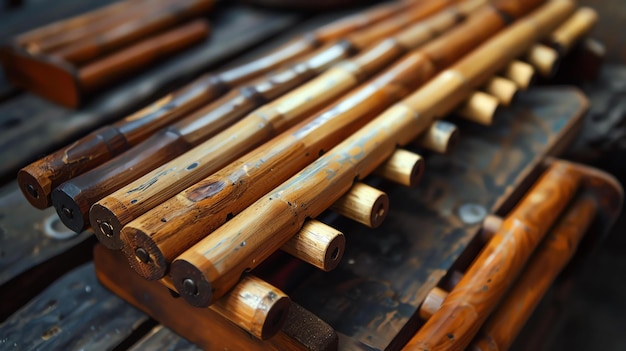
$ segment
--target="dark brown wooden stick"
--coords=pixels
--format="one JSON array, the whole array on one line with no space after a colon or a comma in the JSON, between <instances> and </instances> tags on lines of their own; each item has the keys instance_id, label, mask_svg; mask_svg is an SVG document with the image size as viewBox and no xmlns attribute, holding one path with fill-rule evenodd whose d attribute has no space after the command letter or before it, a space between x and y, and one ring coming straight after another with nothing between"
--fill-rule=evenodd
<instances>
[{"instance_id":1,"label":"dark brown wooden stick","mask_svg":"<svg viewBox=\"0 0 626 351\"><path fill-rule=\"evenodd\" d=\"M170 4L166 7L135 21L127 23L99 35L94 38L87 38L52 53L50 55L59 57L65 60L79 65L92 60L98 57L119 49L133 42L159 32L164 29L175 25L192 17L199 16L209 11L214 6L214 0L184 0Z\"/></svg>"},{"instance_id":2,"label":"dark brown wooden stick","mask_svg":"<svg viewBox=\"0 0 626 351\"><path fill-rule=\"evenodd\" d=\"M18 183L24 195L35 208L44 209L51 205L50 198L51 191L62 183L99 165L144 140L158 130L194 110L212 101L226 93L230 87L236 86L282 65L286 62L301 56L319 46L326 40L335 40L344 30L332 30L334 24L332 23L319 29L324 39L317 39L317 34L302 37L254 60L218 73L205 75L181 89L165 96L144 109L109 126L102 127L76 142L25 167L18 174ZM383 18L369 16L370 12L366 11L358 16L352 16L350 22L357 26L368 26ZM407 8L406 4L397 4L392 7L398 12ZM377 13L378 7L372 12Z\"/></svg>"},{"instance_id":3,"label":"dark brown wooden stick","mask_svg":"<svg viewBox=\"0 0 626 351\"><path fill-rule=\"evenodd\" d=\"M470 348L477 351L500 350L507 350L510 346L554 280L576 251L577 247L593 220L597 210L597 202L590 196L586 196L576 200L568 209L552 230L547 235L543 242L532 257L528 265L507 294L505 299L500 303L497 309L484 324Z\"/></svg>"},{"instance_id":4,"label":"dark brown wooden stick","mask_svg":"<svg viewBox=\"0 0 626 351\"><path fill-rule=\"evenodd\" d=\"M170 272L175 285L190 279L199 291L194 295L181 295L193 305L200 306L208 305L235 284L243 271L256 266L299 230L305 218L316 218L351 187L355 179L363 179L391 155L398 145L406 145L428 127L433 120L448 113L471 93L474 87L482 85L485 81L536 41L551 31L573 11L575 5L569 1L551 1L476 49L449 69L436 76L422 88L389 109L307 167L260 199L178 257L172 264ZM234 244L246 240L246 246L235 249ZM232 242L233 246L221 243Z\"/></svg>"},{"instance_id":5,"label":"dark brown wooden stick","mask_svg":"<svg viewBox=\"0 0 626 351\"><path fill-rule=\"evenodd\" d=\"M87 91L92 91L118 80L127 74L144 68L167 56L184 49L193 44L205 39L209 33L209 24L204 20L196 20L189 23L142 41L132 46L84 66L79 71L81 86Z\"/></svg>"}]
</instances>

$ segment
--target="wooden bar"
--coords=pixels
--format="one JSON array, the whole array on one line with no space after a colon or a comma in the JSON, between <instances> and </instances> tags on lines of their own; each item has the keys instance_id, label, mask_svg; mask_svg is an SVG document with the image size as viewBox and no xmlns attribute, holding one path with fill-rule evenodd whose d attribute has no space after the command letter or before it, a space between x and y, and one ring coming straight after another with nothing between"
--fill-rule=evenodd
<instances>
[{"instance_id":1,"label":"wooden bar","mask_svg":"<svg viewBox=\"0 0 626 351\"><path fill-rule=\"evenodd\" d=\"M337 267L342 257L345 250L345 238L343 234L337 230L317 220L311 219L304 224L300 231L282 246L281 249L289 254L325 271L330 271Z\"/></svg>"},{"instance_id":2,"label":"wooden bar","mask_svg":"<svg viewBox=\"0 0 626 351\"><path fill-rule=\"evenodd\" d=\"M366 184L358 182L354 184L350 190L330 206L329 209L342 215L343 216L363 224L371 228L377 228L384 220L389 210L389 197L383 192Z\"/></svg>"},{"instance_id":3,"label":"wooden bar","mask_svg":"<svg viewBox=\"0 0 626 351\"><path fill-rule=\"evenodd\" d=\"M403 149L396 149L392 155L374 171L374 174L387 180L392 181L401 185L409 187L415 187L419 182L424 172L424 159L419 155Z\"/></svg>"},{"instance_id":4,"label":"wooden bar","mask_svg":"<svg viewBox=\"0 0 626 351\"><path fill-rule=\"evenodd\" d=\"M497 98L499 103L503 106L509 106L513 100L517 92L518 88L517 84L513 81L499 76L494 76L496 77L491 78L483 88L485 92Z\"/></svg>"},{"instance_id":5,"label":"wooden bar","mask_svg":"<svg viewBox=\"0 0 626 351\"><path fill-rule=\"evenodd\" d=\"M491 125L499 104L498 98L480 91L475 91L456 111L457 114L465 119L484 125Z\"/></svg>"},{"instance_id":6,"label":"wooden bar","mask_svg":"<svg viewBox=\"0 0 626 351\"><path fill-rule=\"evenodd\" d=\"M525 90L531 85L534 80L534 76L535 72L534 68L529 64L522 61L515 60L508 65L506 67L502 73L503 76L507 78L516 83L516 84L521 90Z\"/></svg>"},{"instance_id":7,"label":"wooden bar","mask_svg":"<svg viewBox=\"0 0 626 351\"><path fill-rule=\"evenodd\" d=\"M438 153L444 154L453 149L459 138L459 131L456 125L446 121L435 121L421 136L416 139L416 144L421 147Z\"/></svg>"}]
</instances>

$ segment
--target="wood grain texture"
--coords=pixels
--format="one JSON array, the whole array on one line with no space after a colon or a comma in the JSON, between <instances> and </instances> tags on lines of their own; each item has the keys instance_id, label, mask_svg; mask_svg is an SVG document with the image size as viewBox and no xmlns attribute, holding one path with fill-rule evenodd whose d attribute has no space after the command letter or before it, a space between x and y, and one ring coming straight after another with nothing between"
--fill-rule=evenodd
<instances>
[{"instance_id":1,"label":"wood grain texture","mask_svg":"<svg viewBox=\"0 0 626 351\"><path fill-rule=\"evenodd\" d=\"M387 180L409 187L416 187L423 174L425 167L424 159L418 154L399 148L394 151L392 155L379 166L373 173L374 174Z\"/></svg>"},{"instance_id":2,"label":"wood grain texture","mask_svg":"<svg viewBox=\"0 0 626 351\"><path fill-rule=\"evenodd\" d=\"M324 271L330 271L338 265L342 257L345 250L345 238L343 234L337 230L315 219L311 219L306 222L298 233L295 235L280 248L282 250Z\"/></svg>"},{"instance_id":3,"label":"wood grain texture","mask_svg":"<svg viewBox=\"0 0 626 351\"><path fill-rule=\"evenodd\" d=\"M351 189L333 203L329 209L345 217L365 225L371 228L376 228L382 224L389 210L389 198L385 193L364 183L358 182L353 185Z\"/></svg>"},{"instance_id":4,"label":"wood grain texture","mask_svg":"<svg viewBox=\"0 0 626 351\"><path fill-rule=\"evenodd\" d=\"M256 265L279 247L301 227L305 218L317 216L351 187L355 179L362 179L389 157L398 145L405 145L431 124L436 117L444 115L471 93L471 84L480 84L521 52L541 35L546 35L573 10L573 3L564 1L548 3L466 56L451 68L438 75L423 87L386 111L310 165L260 199L224 225L177 258L172 265L171 273L177 282L188 278L197 282L200 292L194 296L183 295L185 299L194 305L207 305L236 282L241 272ZM236 244L242 241L248 242L244 250L232 251Z\"/></svg>"},{"instance_id":5,"label":"wood grain texture","mask_svg":"<svg viewBox=\"0 0 626 351\"><path fill-rule=\"evenodd\" d=\"M554 280L575 253L581 240L594 219L598 207L595 199L588 193L573 202L549 232L505 297L498 307L489 317L470 346L474 350L508 350L522 328Z\"/></svg>"},{"instance_id":6,"label":"wood grain texture","mask_svg":"<svg viewBox=\"0 0 626 351\"><path fill-rule=\"evenodd\" d=\"M560 214L573 197L580 183L581 175L565 164L554 164L547 170L506 218L501 228L487 244L459 282L444 301L440 309L421 327L416 335L405 346L404 350L461 350L467 347L480 327L512 284L530 256L556 220L552 214Z\"/></svg>"}]
</instances>

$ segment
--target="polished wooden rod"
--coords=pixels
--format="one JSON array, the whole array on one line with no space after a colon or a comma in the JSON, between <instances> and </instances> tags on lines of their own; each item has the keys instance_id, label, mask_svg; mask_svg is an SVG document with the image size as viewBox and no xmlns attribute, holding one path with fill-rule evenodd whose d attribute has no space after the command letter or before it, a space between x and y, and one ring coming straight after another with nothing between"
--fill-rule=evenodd
<instances>
[{"instance_id":1,"label":"polished wooden rod","mask_svg":"<svg viewBox=\"0 0 626 351\"><path fill-rule=\"evenodd\" d=\"M222 96L232 87L239 85L316 49L325 42L317 38L317 32L312 32L254 60L217 73L206 74L184 87L161 98L145 108L111 125L102 127L71 144L23 168L18 174L18 183L26 199L36 208L45 209L51 205L50 192L62 183L102 164L142 141L163 127ZM370 10L350 17L354 27L367 27L384 18L379 15L369 16ZM338 40L340 35L346 35L345 29L334 31L332 23L319 29L323 35L324 40ZM407 8L406 4L384 4L398 12ZM380 12L378 8L372 11L376 14ZM347 25L340 28L352 28Z\"/></svg>"},{"instance_id":2,"label":"polished wooden rod","mask_svg":"<svg viewBox=\"0 0 626 351\"><path fill-rule=\"evenodd\" d=\"M120 247L119 233L123 226L160 203L229 163L249 150L341 95L364 79L380 70L406 51L418 45L434 34L431 26L424 26L421 32L410 28L399 34L403 40L386 40L359 55L352 60L341 63L313 80L273 102L269 103L254 111L237 123L183 155L157 168L95 204L90 211L90 219L99 239L109 247ZM320 130L329 124L325 120L342 113L347 108L353 109L356 101L363 102L362 95L310 123L308 128ZM307 147L308 153L296 147L297 153L303 157L299 162L309 162L319 154L319 148L325 148L324 144ZM348 135L348 129L323 134L325 143L332 142ZM438 29L443 18L452 25L457 19L457 14L448 11L445 17L436 16ZM129 157L130 161L119 164L126 165L139 159L154 163L156 155L152 154L147 157ZM180 140L187 141L195 135L187 131L197 128L184 128ZM378 93L383 98L394 98L395 89ZM114 172L110 172L123 181L125 169L121 167ZM220 225L226 218L227 213L212 216ZM393 74L379 80L380 84L390 85ZM363 93L371 96L376 91L382 89L382 85L374 85L374 89ZM297 134L289 137L289 143L299 143ZM395 74L414 72L409 69L399 68ZM98 232L98 227L107 230L108 235ZM303 127L302 137L308 135ZM409 38L407 31L414 35ZM364 114L363 107L359 113Z\"/></svg>"},{"instance_id":3,"label":"polished wooden rod","mask_svg":"<svg viewBox=\"0 0 626 351\"><path fill-rule=\"evenodd\" d=\"M584 196L573 202L544 240L521 275L510 289L505 298L487 320L470 346L471 350L482 351L495 351L508 349L554 280L575 253L580 242L592 222L597 211L597 201L590 196Z\"/></svg>"},{"instance_id":4,"label":"polished wooden rod","mask_svg":"<svg viewBox=\"0 0 626 351\"><path fill-rule=\"evenodd\" d=\"M469 95L475 87L482 85L486 80L533 43L548 33L574 9L573 3L566 1L549 2L527 17L516 22L513 26L477 48L458 62L428 82L425 86L381 114L372 121L291 178L258 200L177 258L173 263L170 270L175 285L188 279L198 286L198 295L181 295L194 306L207 306L236 283L241 272L260 263L299 230L305 218L316 218L351 187L356 179L363 179L391 155L398 145L405 145L426 129L435 118L443 116ZM219 244L228 241L235 243L248 238L254 238L254 244L235 251L233 246Z\"/></svg>"},{"instance_id":5,"label":"polished wooden rod","mask_svg":"<svg viewBox=\"0 0 626 351\"><path fill-rule=\"evenodd\" d=\"M420 328L418 332L405 346L405 350L461 350L467 347L483 323L496 306L513 282L556 219L573 197L580 183L580 175L568 164L561 163L553 165L546 171L505 220L502 227L487 244L466 272L460 281L448 295L439 310Z\"/></svg>"},{"instance_id":6,"label":"polished wooden rod","mask_svg":"<svg viewBox=\"0 0 626 351\"><path fill-rule=\"evenodd\" d=\"M337 267L340 262L345 250L345 237L341 232L315 219L312 219L305 222L301 230L282 246L281 250L299 259L325 271L330 271Z\"/></svg>"},{"instance_id":7,"label":"polished wooden rod","mask_svg":"<svg viewBox=\"0 0 626 351\"><path fill-rule=\"evenodd\" d=\"M81 86L86 91L91 91L104 86L119 79L135 70L139 70L146 66L150 65L167 56L180 51L206 38L209 34L209 24L204 20L198 19L144 40L126 49L122 50L84 66L79 71Z\"/></svg>"},{"instance_id":8,"label":"polished wooden rod","mask_svg":"<svg viewBox=\"0 0 626 351\"><path fill-rule=\"evenodd\" d=\"M153 279L166 273L170 261L204 236L224 223L230 216L235 215L268 191L288 178L355 131L382 110L433 76L438 68L424 53L432 45L440 46L436 42L460 36L469 37L467 30L455 29L434 42L411 53L373 80L365 84L340 101L250 153L190 187L157 207L146 207L149 212L129 223L125 229L124 239L125 251L131 253L141 248L160 258L140 267L133 266L142 276ZM503 25L498 11L486 6L483 11L476 14L476 19L468 20L466 29L476 27L471 40L478 42L493 30L479 30L485 27L496 28ZM91 213L101 204L109 202L109 207L117 218L129 216L128 203L142 194L130 194L126 191L121 191L95 205ZM151 194L151 198L140 196L134 206L140 201L157 201L158 197L177 189L170 181L159 186L153 183L144 193ZM452 57L440 58L437 63L445 65L464 53L447 50ZM188 154L181 156L182 166L197 158L189 158ZM188 175L175 173L170 177L177 180ZM145 176L141 183L135 183L133 189L151 178ZM439 23L440 16L449 16L441 14L435 17L432 23ZM424 26L423 30L432 34L431 26ZM215 154L203 151L204 159ZM165 222L155 220L155 216L166 218ZM189 224L190 215L198 219ZM459 17L453 14L448 20ZM180 223L189 223L182 228ZM368 52L360 57L368 57ZM228 184L236 184L235 188Z\"/></svg>"},{"instance_id":9,"label":"polished wooden rod","mask_svg":"<svg viewBox=\"0 0 626 351\"><path fill-rule=\"evenodd\" d=\"M37 28L21 34L16 37L15 41L20 45L28 47L32 45L32 47L36 52L39 51L39 43L57 35L62 35L66 33L101 20L118 14L140 4L148 2L150 0L128 0L126 1L119 1L76 16L51 23Z\"/></svg>"},{"instance_id":10,"label":"polished wooden rod","mask_svg":"<svg viewBox=\"0 0 626 351\"><path fill-rule=\"evenodd\" d=\"M172 26L176 25L190 18L201 15L209 11L214 5L214 0L180 0L145 16L139 18L135 21L124 23L106 32L99 34L95 37L89 37L50 53L50 55L60 57L63 59L78 65L83 64L103 55L110 53L134 42Z\"/></svg>"}]
</instances>

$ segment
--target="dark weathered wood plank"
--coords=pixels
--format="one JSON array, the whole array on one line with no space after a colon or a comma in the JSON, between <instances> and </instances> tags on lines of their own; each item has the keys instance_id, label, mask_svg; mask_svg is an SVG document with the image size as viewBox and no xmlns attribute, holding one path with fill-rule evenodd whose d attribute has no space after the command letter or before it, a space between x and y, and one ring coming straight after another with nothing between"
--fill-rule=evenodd
<instances>
[{"instance_id":1,"label":"dark weathered wood plank","mask_svg":"<svg viewBox=\"0 0 626 351\"><path fill-rule=\"evenodd\" d=\"M0 348L5 349L34 350L109 350L115 348L135 330L148 320L147 316L130 306L108 291L97 282L92 263L80 267L58 280L41 294L9 318L4 324L0 325Z\"/></svg>"}]
</instances>

